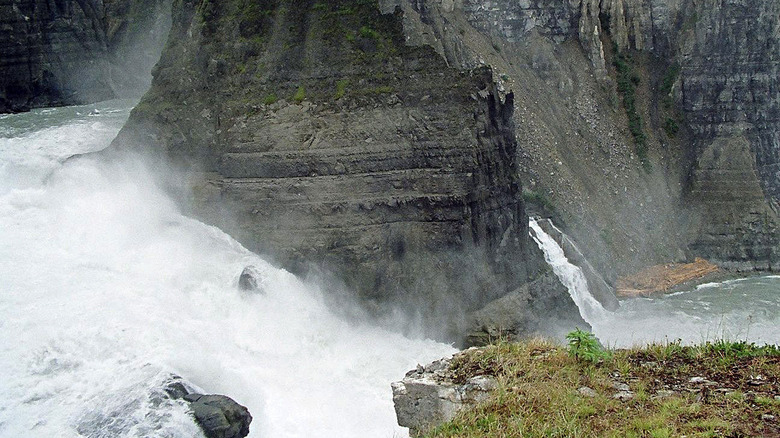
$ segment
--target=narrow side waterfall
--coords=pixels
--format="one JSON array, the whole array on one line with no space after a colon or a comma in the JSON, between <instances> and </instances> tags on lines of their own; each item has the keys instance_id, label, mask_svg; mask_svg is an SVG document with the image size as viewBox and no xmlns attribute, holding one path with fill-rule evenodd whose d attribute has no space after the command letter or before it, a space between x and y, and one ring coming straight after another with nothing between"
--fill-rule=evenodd
<instances>
[{"instance_id":1,"label":"narrow side waterfall","mask_svg":"<svg viewBox=\"0 0 780 438\"><path fill-rule=\"evenodd\" d=\"M532 237L544 254L546 260L556 275L568 290L573 300L577 306L583 319L594 327L597 323L606 319L607 311L589 291L585 276L580 268L570 263L560 245L540 227L536 220L531 218L529 223Z\"/></svg>"}]
</instances>

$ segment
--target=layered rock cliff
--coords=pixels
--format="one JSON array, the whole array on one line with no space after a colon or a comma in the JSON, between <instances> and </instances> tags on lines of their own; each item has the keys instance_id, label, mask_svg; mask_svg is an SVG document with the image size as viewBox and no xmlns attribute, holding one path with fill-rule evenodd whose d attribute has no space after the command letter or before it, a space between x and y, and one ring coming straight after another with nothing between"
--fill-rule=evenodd
<instances>
[{"instance_id":1,"label":"layered rock cliff","mask_svg":"<svg viewBox=\"0 0 780 438\"><path fill-rule=\"evenodd\" d=\"M0 6L0 113L24 111L36 107L56 106L87 103L119 97L138 96L147 89L151 78L148 73L158 58L167 34L170 18L170 2L165 0L84 0L80 1L3 0Z\"/></svg>"},{"instance_id":2,"label":"layered rock cliff","mask_svg":"<svg viewBox=\"0 0 780 438\"><path fill-rule=\"evenodd\" d=\"M405 27L410 43L432 46L454 66L491 65L501 86L515 93L515 121L521 171L528 182L526 196L540 212L554 215L609 278L655 262L690 259L700 255L737 269L776 269L779 244L777 208L777 126L778 1L683 1L581 0L563 1L381 0L386 11L401 6L405 13Z\"/></svg>"},{"instance_id":3,"label":"layered rock cliff","mask_svg":"<svg viewBox=\"0 0 780 438\"><path fill-rule=\"evenodd\" d=\"M268 3L189 1L175 1L171 38L154 73L153 84L114 143L114 149L145 150L185 167L194 214L230 232L249 248L274 257L278 263L297 272L309 272L312 264L334 275L368 302L399 305L427 318L441 320L444 332L463 333L462 315L506 294L544 270L541 254L528 238L528 226L517 168L512 94L498 91L490 68L452 68L431 47L407 45L400 11L381 14L374 0L326 2L282 0ZM584 325L564 289L549 292L562 295L562 312Z\"/></svg>"}]
</instances>

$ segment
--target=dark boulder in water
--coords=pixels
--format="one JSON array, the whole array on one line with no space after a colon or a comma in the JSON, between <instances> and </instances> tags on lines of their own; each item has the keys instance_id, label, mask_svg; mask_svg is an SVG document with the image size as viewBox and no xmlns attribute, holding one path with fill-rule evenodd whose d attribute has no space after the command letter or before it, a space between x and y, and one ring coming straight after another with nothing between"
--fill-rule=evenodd
<instances>
[{"instance_id":1,"label":"dark boulder in water","mask_svg":"<svg viewBox=\"0 0 780 438\"><path fill-rule=\"evenodd\" d=\"M194 417L206 436L210 438L242 438L247 436L252 418L247 408L239 404L227 396L218 395L187 394L183 399L189 402Z\"/></svg>"},{"instance_id":2,"label":"dark boulder in water","mask_svg":"<svg viewBox=\"0 0 780 438\"><path fill-rule=\"evenodd\" d=\"M259 281L260 273L256 267L251 265L244 268L240 275L239 280L239 288L244 291L249 291L264 292L261 282Z\"/></svg>"},{"instance_id":3,"label":"dark boulder in water","mask_svg":"<svg viewBox=\"0 0 780 438\"><path fill-rule=\"evenodd\" d=\"M207 395L194 393L195 388L182 378L176 375L171 375L163 385L164 397L176 400L183 400L188 403L192 414L196 422L207 438L242 438L248 435L252 417L247 408L239 404L229 397L222 395L213 394Z\"/></svg>"}]
</instances>

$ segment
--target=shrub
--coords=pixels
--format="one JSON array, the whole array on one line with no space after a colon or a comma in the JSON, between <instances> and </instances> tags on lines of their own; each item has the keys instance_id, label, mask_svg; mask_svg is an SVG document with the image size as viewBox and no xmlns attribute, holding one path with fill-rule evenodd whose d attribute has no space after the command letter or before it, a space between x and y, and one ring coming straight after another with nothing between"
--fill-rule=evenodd
<instances>
[{"instance_id":1,"label":"shrub","mask_svg":"<svg viewBox=\"0 0 780 438\"><path fill-rule=\"evenodd\" d=\"M268 95L263 99L263 104L268 105L274 104L278 99L276 94L274 93L272 93Z\"/></svg>"},{"instance_id":2,"label":"shrub","mask_svg":"<svg viewBox=\"0 0 780 438\"><path fill-rule=\"evenodd\" d=\"M305 90L304 86L299 86L296 92L293 97L293 101L296 103L301 103L305 98Z\"/></svg>"},{"instance_id":3,"label":"shrub","mask_svg":"<svg viewBox=\"0 0 780 438\"><path fill-rule=\"evenodd\" d=\"M367 26L363 26L359 29L359 33L361 37L375 39L373 40L378 40L380 37L379 33L376 31Z\"/></svg>"},{"instance_id":4,"label":"shrub","mask_svg":"<svg viewBox=\"0 0 780 438\"><path fill-rule=\"evenodd\" d=\"M593 363L597 363L601 360L609 358L609 354L605 351L596 338L592 333L577 329L567 334L566 338L568 342L568 350L570 355L581 361Z\"/></svg>"},{"instance_id":5,"label":"shrub","mask_svg":"<svg viewBox=\"0 0 780 438\"><path fill-rule=\"evenodd\" d=\"M346 92L346 88L349 82L349 80L347 79L343 79L338 81L337 80L336 87L335 99L339 99L343 97L344 96Z\"/></svg>"}]
</instances>

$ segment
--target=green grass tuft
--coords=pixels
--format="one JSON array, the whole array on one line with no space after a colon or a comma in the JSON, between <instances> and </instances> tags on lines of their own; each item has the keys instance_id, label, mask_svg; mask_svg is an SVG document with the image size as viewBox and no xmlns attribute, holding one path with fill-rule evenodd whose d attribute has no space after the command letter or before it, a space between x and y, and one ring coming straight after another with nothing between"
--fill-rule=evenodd
<instances>
[{"instance_id":1,"label":"green grass tuft","mask_svg":"<svg viewBox=\"0 0 780 438\"><path fill-rule=\"evenodd\" d=\"M304 86L300 85L298 88L292 99L294 102L299 104L303 102L305 99L306 95Z\"/></svg>"}]
</instances>

